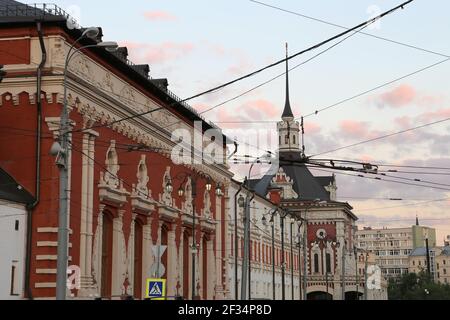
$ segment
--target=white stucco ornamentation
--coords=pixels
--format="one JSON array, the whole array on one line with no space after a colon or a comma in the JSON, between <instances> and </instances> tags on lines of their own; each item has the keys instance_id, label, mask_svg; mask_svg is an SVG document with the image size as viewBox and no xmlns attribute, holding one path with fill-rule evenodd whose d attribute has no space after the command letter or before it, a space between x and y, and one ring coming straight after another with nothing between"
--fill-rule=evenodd
<instances>
[{"instance_id":1,"label":"white stucco ornamentation","mask_svg":"<svg viewBox=\"0 0 450 320\"><path fill-rule=\"evenodd\" d=\"M150 197L151 197L151 193L147 186L149 181L148 172L146 162L146 155L142 155L139 163L138 166L137 174L138 182L136 186L136 190L143 195Z\"/></svg>"},{"instance_id":2,"label":"white stucco ornamentation","mask_svg":"<svg viewBox=\"0 0 450 320\"><path fill-rule=\"evenodd\" d=\"M167 166L163 179L162 184L162 189L163 191L161 195L160 193L160 200L159 198L160 203L164 204L164 205L172 207L173 201L173 199L172 194L173 190L169 191L166 187L170 182L170 184L172 183L171 174L171 167Z\"/></svg>"},{"instance_id":3,"label":"white stucco ornamentation","mask_svg":"<svg viewBox=\"0 0 450 320\"><path fill-rule=\"evenodd\" d=\"M115 147L117 143L113 140L110 145L109 149L107 150L105 163L107 170L104 175L104 182L109 186L116 189L119 185L119 180L117 175L119 170L120 170L120 166L118 163L118 157L117 152Z\"/></svg>"},{"instance_id":4,"label":"white stucco ornamentation","mask_svg":"<svg viewBox=\"0 0 450 320\"><path fill-rule=\"evenodd\" d=\"M277 188L282 188L282 198L285 199L298 199L299 195L295 192L293 188L294 182L284 171L284 170L281 166L279 170L277 173L273 179L272 178L271 186Z\"/></svg>"},{"instance_id":5,"label":"white stucco ornamentation","mask_svg":"<svg viewBox=\"0 0 450 320\"><path fill-rule=\"evenodd\" d=\"M189 215L192 215L193 211L193 207L192 200L193 202L192 187L192 182L191 177L188 177L186 182L184 192L185 196L185 200L182 204L182 212Z\"/></svg>"},{"instance_id":6,"label":"white stucco ornamentation","mask_svg":"<svg viewBox=\"0 0 450 320\"><path fill-rule=\"evenodd\" d=\"M203 204L204 202L204 207L202 210L202 214L203 218L207 219L211 218L211 201L210 192L206 190L205 189L203 200L204 199Z\"/></svg>"}]
</instances>

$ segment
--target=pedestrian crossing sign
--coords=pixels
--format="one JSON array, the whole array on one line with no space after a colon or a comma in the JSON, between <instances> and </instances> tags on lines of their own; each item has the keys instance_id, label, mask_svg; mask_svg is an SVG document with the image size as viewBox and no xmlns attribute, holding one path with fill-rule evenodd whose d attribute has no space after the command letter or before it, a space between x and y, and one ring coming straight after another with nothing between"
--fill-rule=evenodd
<instances>
[{"instance_id":1,"label":"pedestrian crossing sign","mask_svg":"<svg viewBox=\"0 0 450 320\"><path fill-rule=\"evenodd\" d=\"M153 279L151 278L146 280L146 298L148 298L154 300L165 300L166 298L165 291L166 293L166 279Z\"/></svg>"}]
</instances>

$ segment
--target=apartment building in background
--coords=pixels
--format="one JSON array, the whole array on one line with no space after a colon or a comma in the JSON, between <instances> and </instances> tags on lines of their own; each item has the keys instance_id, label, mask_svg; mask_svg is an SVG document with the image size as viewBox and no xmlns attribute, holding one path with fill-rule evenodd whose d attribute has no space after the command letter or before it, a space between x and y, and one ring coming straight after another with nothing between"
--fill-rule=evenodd
<instances>
[{"instance_id":1,"label":"apartment building in background","mask_svg":"<svg viewBox=\"0 0 450 320\"><path fill-rule=\"evenodd\" d=\"M450 284L450 246L443 247L434 247L429 249L430 263L430 271L433 281L443 284ZM427 258L426 247L420 247L422 248L417 248L411 253L409 261L409 272L418 274L422 272L427 272L427 265L428 267Z\"/></svg>"},{"instance_id":2,"label":"apartment building in background","mask_svg":"<svg viewBox=\"0 0 450 320\"><path fill-rule=\"evenodd\" d=\"M380 229L373 229L369 227L364 228L356 233L358 248L364 249L374 253L376 258L376 263L381 269L383 275L387 278L393 278L398 277L409 272L409 257L416 248L424 247L426 237L429 241L429 247L436 247L436 233L435 229L419 225L417 218L416 225L404 228Z\"/></svg>"}]
</instances>

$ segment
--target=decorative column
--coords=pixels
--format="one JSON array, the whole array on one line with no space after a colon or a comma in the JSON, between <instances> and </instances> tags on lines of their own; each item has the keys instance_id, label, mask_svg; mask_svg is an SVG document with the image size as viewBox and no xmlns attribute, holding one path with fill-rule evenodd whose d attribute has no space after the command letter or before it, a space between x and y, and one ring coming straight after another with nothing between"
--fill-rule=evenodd
<instances>
[{"instance_id":1,"label":"decorative column","mask_svg":"<svg viewBox=\"0 0 450 320\"><path fill-rule=\"evenodd\" d=\"M88 173L88 189L87 187L88 194L87 209L88 207L87 214L86 243L86 249L87 253L86 258L86 268L92 282L92 277L91 273L92 267L92 258L93 242L94 234L93 230L94 208L93 210L94 202L94 188L95 150L95 140L99 135L98 133L92 130L88 130L89 138L89 146Z\"/></svg>"},{"instance_id":2,"label":"decorative column","mask_svg":"<svg viewBox=\"0 0 450 320\"><path fill-rule=\"evenodd\" d=\"M99 134L92 130L88 130L83 133L82 150L82 173L81 196L81 211L80 234L80 258L81 280L81 289L78 296L81 297L87 297L92 296L93 292L92 261L93 247L93 203L94 181L94 175L95 139ZM85 120L85 127L92 123L88 120Z\"/></svg>"},{"instance_id":3,"label":"decorative column","mask_svg":"<svg viewBox=\"0 0 450 320\"><path fill-rule=\"evenodd\" d=\"M186 228L182 226L181 228L181 232L179 245L178 250L178 280L180 287L178 291L178 295L180 296L184 296L184 295L186 288L183 287L184 282L184 278L183 269L185 268L184 253L184 236L185 230Z\"/></svg>"},{"instance_id":4,"label":"decorative column","mask_svg":"<svg viewBox=\"0 0 450 320\"><path fill-rule=\"evenodd\" d=\"M207 240L207 249L206 247L207 253L207 288L205 288L207 294L206 296L208 300L212 300L215 293L214 290L218 281L216 279L220 279L219 275L216 271L216 261L215 256L220 255L220 250L218 255L213 255L215 237L213 234L208 242Z\"/></svg>"},{"instance_id":5,"label":"decorative column","mask_svg":"<svg viewBox=\"0 0 450 320\"><path fill-rule=\"evenodd\" d=\"M176 270L178 262L177 255L176 241L175 240L176 236L175 229L175 225L171 225L168 233L167 264L166 269L167 267L167 296L172 297L176 296L177 274Z\"/></svg>"},{"instance_id":6,"label":"decorative column","mask_svg":"<svg viewBox=\"0 0 450 320\"><path fill-rule=\"evenodd\" d=\"M203 269L207 267L203 265L203 251L207 249L203 247L203 239L204 235L202 231L199 246L198 257L196 260L196 274L197 272L196 279L196 283L198 283L199 290L197 292L198 296L202 298L203 298L203 292L207 289L203 287Z\"/></svg>"},{"instance_id":7,"label":"decorative column","mask_svg":"<svg viewBox=\"0 0 450 320\"><path fill-rule=\"evenodd\" d=\"M126 266L126 251L125 240L123 230L123 217L126 210L118 210L118 217L113 220L113 238L112 271L112 296L116 297L120 296L125 292L122 292L124 280L125 280Z\"/></svg>"},{"instance_id":8,"label":"decorative column","mask_svg":"<svg viewBox=\"0 0 450 320\"><path fill-rule=\"evenodd\" d=\"M93 281L95 289L97 295L100 296L101 292L101 285L102 281L101 277L102 263L102 250L103 242L102 244L103 232L103 212L106 206L101 204L99 206L99 211L97 219L97 226L94 238L93 247L92 269L92 273Z\"/></svg>"},{"instance_id":9,"label":"decorative column","mask_svg":"<svg viewBox=\"0 0 450 320\"><path fill-rule=\"evenodd\" d=\"M126 294L133 295L134 289L134 273L135 249L135 226L137 215L136 213L133 213L131 222L130 227L130 233L128 242L127 259L127 272L129 285L128 285Z\"/></svg>"},{"instance_id":10,"label":"decorative column","mask_svg":"<svg viewBox=\"0 0 450 320\"><path fill-rule=\"evenodd\" d=\"M344 220L336 222L336 234L337 242L339 243L339 247L337 251L337 255L336 258L337 262L336 269L336 279L338 279L341 281L335 281L335 287L334 292L335 296L335 300L344 300L346 296L343 296L343 276L345 273L345 265L343 264L343 260L345 252L344 250L345 244L345 221Z\"/></svg>"},{"instance_id":11,"label":"decorative column","mask_svg":"<svg viewBox=\"0 0 450 320\"><path fill-rule=\"evenodd\" d=\"M188 265L189 273L188 271L189 282L188 282L190 287L192 284L192 251L193 249L191 245L193 241L193 239L192 235L190 236L189 237L189 247L190 249L188 254L189 260ZM190 288L191 290L188 291L188 294L189 300L192 300L193 296L192 298L192 288ZM198 271L198 267L196 267L197 272ZM198 261L198 259L195 260Z\"/></svg>"},{"instance_id":12,"label":"decorative column","mask_svg":"<svg viewBox=\"0 0 450 320\"><path fill-rule=\"evenodd\" d=\"M147 222L143 227L143 262L142 260L143 266L143 275L144 279L150 278L154 275L151 274L151 266L155 261L152 252L153 245L152 238L152 229L153 217L147 217ZM142 296L145 297L145 286L142 286Z\"/></svg>"},{"instance_id":13,"label":"decorative column","mask_svg":"<svg viewBox=\"0 0 450 320\"><path fill-rule=\"evenodd\" d=\"M215 294L214 292L215 299L220 300L224 300L224 269L227 266L223 263L225 262L228 254L229 241L226 241L224 235L228 234L228 221L222 221L222 205L220 197L216 197L216 202L215 218L220 222L216 224L215 235L216 248L215 257ZM225 253L222 249L223 242L221 241L225 241ZM225 231L226 232L222 233L222 226L225 226Z\"/></svg>"}]
</instances>

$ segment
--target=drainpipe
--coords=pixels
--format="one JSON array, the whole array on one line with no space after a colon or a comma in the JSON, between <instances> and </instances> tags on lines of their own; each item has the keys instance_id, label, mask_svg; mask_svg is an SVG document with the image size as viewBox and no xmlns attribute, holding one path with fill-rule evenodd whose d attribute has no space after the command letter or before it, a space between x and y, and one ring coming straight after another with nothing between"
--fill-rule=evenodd
<instances>
[{"instance_id":1,"label":"drainpipe","mask_svg":"<svg viewBox=\"0 0 450 320\"><path fill-rule=\"evenodd\" d=\"M35 201L27 206L27 250L25 272L25 290L29 299L33 299L31 286L30 285L32 250L32 223L33 211L40 202L40 179L41 157L40 159L41 147L42 121L42 104L41 100L42 76L42 70L47 60L47 54L43 38L42 30L40 21L37 21L36 24L42 56L41 61L37 69L37 84L36 97L37 111L36 148L36 165L35 169L36 173L35 194Z\"/></svg>"},{"instance_id":2,"label":"drainpipe","mask_svg":"<svg viewBox=\"0 0 450 320\"><path fill-rule=\"evenodd\" d=\"M238 247L238 225L237 227L238 219L237 211L238 201L238 196L241 191L242 191L243 185L244 184L241 184L238 190L235 194L234 199L234 224L235 228L234 233L234 254L235 262L234 260L235 265L234 269L235 275L235 285L234 283L235 289L235 300L238 300L238 268L238 256L239 252Z\"/></svg>"}]
</instances>

